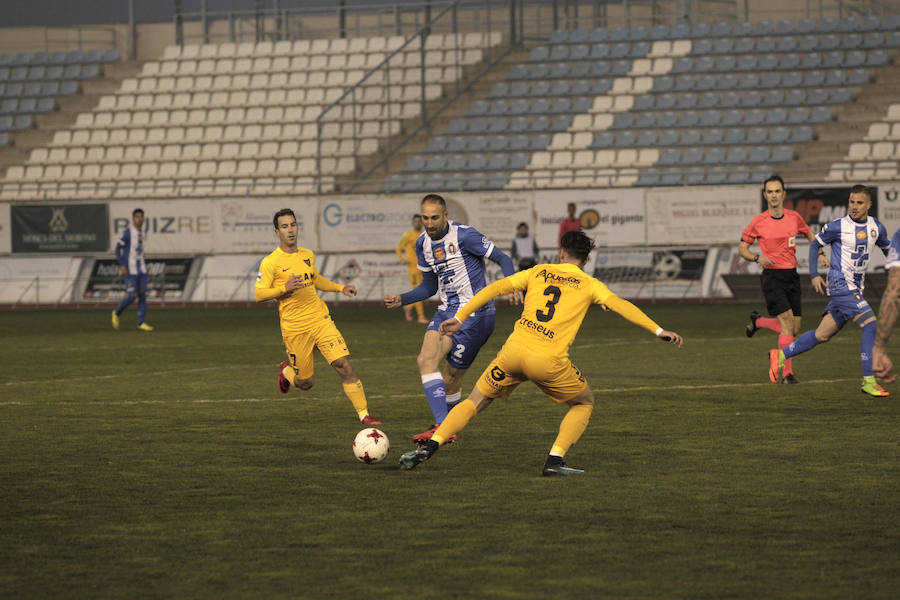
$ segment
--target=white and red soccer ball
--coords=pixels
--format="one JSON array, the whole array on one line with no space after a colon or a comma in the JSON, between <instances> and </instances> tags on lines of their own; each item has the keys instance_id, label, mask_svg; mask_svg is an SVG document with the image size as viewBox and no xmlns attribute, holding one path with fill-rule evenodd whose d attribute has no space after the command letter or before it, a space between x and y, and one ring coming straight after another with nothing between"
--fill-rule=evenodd
<instances>
[{"instance_id":1,"label":"white and red soccer ball","mask_svg":"<svg viewBox=\"0 0 900 600\"><path fill-rule=\"evenodd\" d=\"M381 461L388 455L390 447L389 441L387 437L381 430L374 428L367 428L360 431L356 436L353 443L353 450L357 459L367 464L373 464Z\"/></svg>"}]
</instances>

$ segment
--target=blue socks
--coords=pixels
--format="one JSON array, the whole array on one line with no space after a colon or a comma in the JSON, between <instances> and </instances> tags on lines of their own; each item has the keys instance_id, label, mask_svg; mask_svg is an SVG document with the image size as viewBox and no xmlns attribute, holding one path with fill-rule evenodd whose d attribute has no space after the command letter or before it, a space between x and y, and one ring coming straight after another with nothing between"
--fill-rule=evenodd
<instances>
[{"instance_id":1,"label":"blue socks","mask_svg":"<svg viewBox=\"0 0 900 600\"><path fill-rule=\"evenodd\" d=\"M862 333L860 345L860 352L862 365L863 377L873 376L872 355L876 333L877 323L875 320L862 327Z\"/></svg>"},{"instance_id":2,"label":"blue socks","mask_svg":"<svg viewBox=\"0 0 900 600\"><path fill-rule=\"evenodd\" d=\"M147 310L147 306L146 293L141 293L138 297L138 325L142 324L145 320Z\"/></svg>"},{"instance_id":3,"label":"blue socks","mask_svg":"<svg viewBox=\"0 0 900 600\"><path fill-rule=\"evenodd\" d=\"M135 296L126 295L122 300L117 308L115 312L117 316L121 316L122 312L135 300Z\"/></svg>"},{"instance_id":4,"label":"blue socks","mask_svg":"<svg viewBox=\"0 0 900 600\"><path fill-rule=\"evenodd\" d=\"M440 425L446 417L448 413L447 399L445 386L441 372L435 372L433 373L425 374L421 376L425 394L435 419L435 423Z\"/></svg>"},{"instance_id":5,"label":"blue socks","mask_svg":"<svg viewBox=\"0 0 900 600\"><path fill-rule=\"evenodd\" d=\"M783 352L786 358L792 357L811 349L821 342L815 337L815 331L811 330L804 333L796 338L794 342L783 348Z\"/></svg>"}]
</instances>

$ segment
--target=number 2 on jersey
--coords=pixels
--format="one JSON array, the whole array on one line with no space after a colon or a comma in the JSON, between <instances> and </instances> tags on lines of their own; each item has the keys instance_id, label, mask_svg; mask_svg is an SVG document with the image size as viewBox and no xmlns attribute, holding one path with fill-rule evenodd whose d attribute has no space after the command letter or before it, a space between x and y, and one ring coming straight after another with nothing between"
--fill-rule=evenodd
<instances>
[{"instance_id":1,"label":"number 2 on jersey","mask_svg":"<svg viewBox=\"0 0 900 600\"><path fill-rule=\"evenodd\" d=\"M559 301L561 296L561 290L556 286L551 285L545 288L543 295L550 297L546 304L546 311L540 310L536 311L536 317L539 322L547 322L552 319L556 309L556 305Z\"/></svg>"}]
</instances>

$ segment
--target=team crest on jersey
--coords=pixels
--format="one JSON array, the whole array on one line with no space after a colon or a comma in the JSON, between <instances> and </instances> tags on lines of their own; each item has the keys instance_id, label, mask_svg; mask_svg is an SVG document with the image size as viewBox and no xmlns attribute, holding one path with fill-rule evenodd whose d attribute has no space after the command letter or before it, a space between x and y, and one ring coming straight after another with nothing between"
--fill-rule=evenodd
<instances>
[{"instance_id":1,"label":"team crest on jersey","mask_svg":"<svg viewBox=\"0 0 900 600\"><path fill-rule=\"evenodd\" d=\"M792 236L788 238L788 246L790 247L794 247L796 244L796 240L795 236Z\"/></svg>"},{"instance_id":2,"label":"team crest on jersey","mask_svg":"<svg viewBox=\"0 0 900 600\"><path fill-rule=\"evenodd\" d=\"M870 236L873 238L877 238L877 232L876 228L873 227L870 231Z\"/></svg>"},{"instance_id":3,"label":"team crest on jersey","mask_svg":"<svg viewBox=\"0 0 900 600\"><path fill-rule=\"evenodd\" d=\"M452 255L457 254L457 249L455 245L451 242L448 245L448 253Z\"/></svg>"},{"instance_id":4,"label":"team crest on jersey","mask_svg":"<svg viewBox=\"0 0 900 600\"><path fill-rule=\"evenodd\" d=\"M857 230L856 235L857 239L862 241L866 239L866 234L864 230Z\"/></svg>"},{"instance_id":5,"label":"team crest on jersey","mask_svg":"<svg viewBox=\"0 0 900 600\"><path fill-rule=\"evenodd\" d=\"M434 248L433 253L435 260L443 260L447 257L443 248Z\"/></svg>"},{"instance_id":6,"label":"team crest on jersey","mask_svg":"<svg viewBox=\"0 0 900 600\"><path fill-rule=\"evenodd\" d=\"M482 243L484 248L488 248L489 247L491 243L489 239L485 236L483 236L482 239Z\"/></svg>"},{"instance_id":7,"label":"team crest on jersey","mask_svg":"<svg viewBox=\"0 0 900 600\"><path fill-rule=\"evenodd\" d=\"M304 263L308 266L311 266L311 260L309 259L303 259Z\"/></svg>"}]
</instances>

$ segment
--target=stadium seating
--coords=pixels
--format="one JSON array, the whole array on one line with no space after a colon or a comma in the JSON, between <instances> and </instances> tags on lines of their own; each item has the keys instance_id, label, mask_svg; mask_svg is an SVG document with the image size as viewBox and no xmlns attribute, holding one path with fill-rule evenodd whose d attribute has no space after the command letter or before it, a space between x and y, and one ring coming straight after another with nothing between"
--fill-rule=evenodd
<instances>
[{"instance_id":1,"label":"stadium seating","mask_svg":"<svg viewBox=\"0 0 900 600\"><path fill-rule=\"evenodd\" d=\"M473 103L467 117L454 119L439 141L430 141L420 158L434 153L475 151L469 139L485 132L484 118L493 118L504 141L476 150L487 154L487 166L479 173L509 177L508 187L578 186L589 179L572 171L594 169L607 184L667 185L758 181L760 173L794 159L794 146L814 140L816 126L832 120L835 107L850 103L858 87L871 81L872 69L888 64L891 50L900 47L899 16L790 21L723 23L606 29L553 31L546 43L533 49L524 61L512 67L506 80L492 85L485 98ZM491 152L504 153L512 149L531 154L528 166L517 169L502 160L491 161ZM895 146L880 145L861 157L879 163L897 159ZM410 189L403 176L385 182L384 190ZM469 176L446 162L439 167L445 175ZM580 151L591 151L591 161L572 163ZM413 156L404 172L415 173ZM891 131L886 123L879 129L886 137ZM545 147L539 135L551 137Z\"/></svg>"},{"instance_id":2,"label":"stadium seating","mask_svg":"<svg viewBox=\"0 0 900 600\"><path fill-rule=\"evenodd\" d=\"M416 42L392 60L393 69L377 71L360 83L352 98L319 118L350 87L404 43L404 37L388 37L178 46L167 47L159 60L146 62L138 76L124 80L116 93L101 97L95 109L78 115L72 128L57 132L48 147L35 149L22 169L11 169L4 180L3 195L10 198L37 185L38 194L48 197L82 197L81 186L54 186L59 180L87 183L84 194L96 195L99 188L112 197L144 195L181 196L236 195L257 192L312 193L319 159L324 173L323 190L333 189L335 179L351 177L356 169L356 158L376 153L384 139L398 133L403 121L420 115L423 69L426 101L442 97L445 84L458 82L465 67L483 61L485 48L500 44L500 34L432 34L426 41L424 59Z\"/></svg>"}]
</instances>

